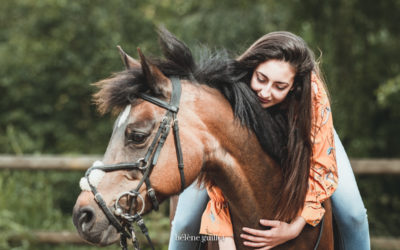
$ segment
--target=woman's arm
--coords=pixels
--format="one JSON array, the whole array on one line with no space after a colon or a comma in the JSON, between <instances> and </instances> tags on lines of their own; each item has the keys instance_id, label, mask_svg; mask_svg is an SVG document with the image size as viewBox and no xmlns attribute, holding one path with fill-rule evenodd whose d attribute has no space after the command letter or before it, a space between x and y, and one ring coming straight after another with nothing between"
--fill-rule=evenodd
<instances>
[{"instance_id":1,"label":"woman's arm","mask_svg":"<svg viewBox=\"0 0 400 250\"><path fill-rule=\"evenodd\" d=\"M311 164L309 178L309 185L305 200L305 204L301 215L309 225L315 226L319 223L323 216L325 211L321 204L324 201L330 197L336 189L338 181L336 158L334 140L334 131L330 104L328 96L320 79L313 73L312 76L312 101L313 115L311 136L313 144L313 154L311 160Z\"/></svg>"},{"instance_id":2,"label":"woman's arm","mask_svg":"<svg viewBox=\"0 0 400 250\"><path fill-rule=\"evenodd\" d=\"M276 246L284 243L298 236L306 224L306 222L302 216L297 216L291 223L287 223L279 221L273 220L260 220L260 224L264 226L268 226L272 228L268 230L258 230L244 227L243 230L244 232L249 233L239 235L245 240L244 245L251 247L256 247L261 250L271 249Z\"/></svg>"},{"instance_id":3,"label":"woman's arm","mask_svg":"<svg viewBox=\"0 0 400 250\"><path fill-rule=\"evenodd\" d=\"M229 211L228 204L223 194L221 189L216 186L208 186L207 191L210 199L205 210L204 211L202 216L200 230L200 234L218 236L218 241L219 249L224 250L235 250L236 248L235 243L233 237L233 231L230 213Z\"/></svg>"}]
</instances>

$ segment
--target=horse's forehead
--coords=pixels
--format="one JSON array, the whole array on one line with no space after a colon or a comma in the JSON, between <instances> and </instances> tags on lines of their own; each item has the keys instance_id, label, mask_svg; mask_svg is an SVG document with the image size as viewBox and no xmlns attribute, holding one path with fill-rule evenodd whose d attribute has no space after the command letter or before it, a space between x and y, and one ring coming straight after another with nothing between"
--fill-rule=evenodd
<instances>
[{"instance_id":1,"label":"horse's forehead","mask_svg":"<svg viewBox=\"0 0 400 250\"><path fill-rule=\"evenodd\" d=\"M146 101L143 101L138 104L133 106L131 111L130 112L130 117L129 122L136 122L146 120L151 120L155 119L162 114L163 109L157 106Z\"/></svg>"},{"instance_id":2,"label":"horse's forehead","mask_svg":"<svg viewBox=\"0 0 400 250\"><path fill-rule=\"evenodd\" d=\"M149 103L145 102L141 102L139 103L134 105L130 104L126 106L124 110L120 113L115 123L115 125L114 129L117 129L121 127L125 127L122 125L126 124L144 120L151 120L156 118L158 113L156 107L155 107Z\"/></svg>"}]
</instances>

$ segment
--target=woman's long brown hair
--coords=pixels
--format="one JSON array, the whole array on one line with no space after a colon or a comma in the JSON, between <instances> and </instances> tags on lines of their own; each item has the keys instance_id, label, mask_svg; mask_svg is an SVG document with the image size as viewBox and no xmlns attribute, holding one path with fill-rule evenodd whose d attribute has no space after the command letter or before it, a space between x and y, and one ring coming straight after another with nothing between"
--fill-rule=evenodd
<instances>
[{"instance_id":1,"label":"woman's long brown hair","mask_svg":"<svg viewBox=\"0 0 400 250\"><path fill-rule=\"evenodd\" d=\"M237 58L237 64L243 73L242 80L250 84L250 80L254 70L261 63L273 59L281 60L289 63L295 70L294 89L290 91L284 102L273 108L284 115L286 122L286 130L287 141L281 151L281 158L279 161L282 169L283 177L281 187L281 194L277 194L277 199L274 205L275 219L283 221L289 221L296 217L303 208L308 187L308 180L311 162L312 151L311 132L312 119L311 96L311 74L313 70L319 75L318 65L316 64L313 52L309 49L303 39L289 32L273 32L263 36L253 44L250 48Z\"/></svg>"}]
</instances>

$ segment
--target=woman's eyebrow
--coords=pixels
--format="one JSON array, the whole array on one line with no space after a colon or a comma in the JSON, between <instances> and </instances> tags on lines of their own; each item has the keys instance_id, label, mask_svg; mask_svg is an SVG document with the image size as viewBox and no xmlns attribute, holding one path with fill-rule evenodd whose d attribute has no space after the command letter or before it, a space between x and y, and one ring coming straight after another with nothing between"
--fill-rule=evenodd
<instances>
[{"instance_id":1,"label":"woman's eyebrow","mask_svg":"<svg viewBox=\"0 0 400 250\"><path fill-rule=\"evenodd\" d=\"M261 75L265 78L268 78L266 75L259 71L256 71L257 73Z\"/></svg>"},{"instance_id":2,"label":"woman's eyebrow","mask_svg":"<svg viewBox=\"0 0 400 250\"><path fill-rule=\"evenodd\" d=\"M269 79L266 75L259 71L256 71L257 73L261 75L265 78ZM288 82L276 81L276 83L280 84L284 84L289 85L289 83Z\"/></svg>"}]
</instances>

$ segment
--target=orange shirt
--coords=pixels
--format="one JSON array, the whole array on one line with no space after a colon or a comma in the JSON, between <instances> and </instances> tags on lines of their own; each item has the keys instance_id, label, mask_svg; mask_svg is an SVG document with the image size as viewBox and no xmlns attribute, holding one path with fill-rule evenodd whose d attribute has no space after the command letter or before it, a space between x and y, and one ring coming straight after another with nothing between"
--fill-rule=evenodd
<instances>
[{"instance_id":1,"label":"orange shirt","mask_svg":"<svg viewBox=\"0 0 400 250\"><path fill-rule=\"evenodd\" d=\"M306 221L310 225L315 226L319 223L324 214L325 210L320 204L330 197L336 189L338 181L334 142L332 117L330 103L326 92L320 79L313 73L311 81L312 87L312 127L311 136L313 144L313 152L309 177L309 186L306 196L304 208L300 214ZM233 236L233 231L229 211L228 204L223 195L221 190L217 186L207 187L210 200L203 214L201 224L200 233L203 234L223 236Z\"/></svg>"}]
</instances>

